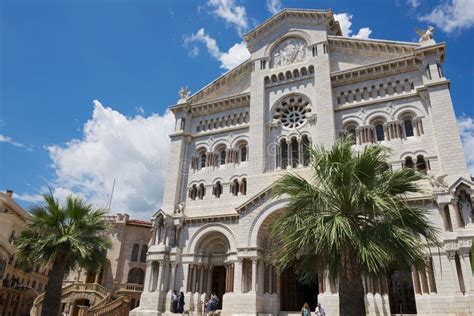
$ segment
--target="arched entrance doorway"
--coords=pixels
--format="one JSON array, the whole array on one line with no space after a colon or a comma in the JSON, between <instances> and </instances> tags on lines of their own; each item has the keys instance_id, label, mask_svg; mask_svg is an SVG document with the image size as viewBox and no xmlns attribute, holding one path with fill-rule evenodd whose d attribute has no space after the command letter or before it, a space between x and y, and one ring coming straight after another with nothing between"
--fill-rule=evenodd
<instances>
[{"instance_id":1,"label":"arched entrance doorway","mask_svg":"<svg viewBox=\"0 0 474 316\"><path fill-rule=\"evenodd\" d=\"M213 292L218 298L217 309L222 309L224 302L224 294L233 291L234 262L229 261L229 257L231 253L235 252L235 248L232 248L228 238L223 230L219 228L214 229L210 228L204 233L198 236L195 246L190 249L194 254L194 262L189 266L189 270L187 284L188 292L205 294L208 299Z\"/></svg>"},{"instance_id":2,"label":"arched entrance doorway","mask_svg":"<svg viewBox=\"0 0 474 316\"><path fill-rule=\"evenodd\" d=\"M280 285L281 283L280 298L280 309L283 311L299 311L305 303L309 304L311 310L315 309L317 304L318 290L317 282L302 282L298 280L298 275L296 274L295 267L289 267L281 273L280 279L281 277Z\"/></svg>"},{"instance_id":3,"label":"arched entrance doorway","mask_svg":"<svg viewBox=\"0 0 474 316\"><path fill-rule=\"evenodd\" d=\"M267 268L265 269L264 292L277 295L281 311L289 312L300 311L305 302L309 304L312 310L316 308L319 290L317 277L314 281L308 282L304 282L299 279L297 270L298 266L298 261L292 266L279 273L276 268L272 265L270 258L271 253L274 248L278 246L278 241L273 240L269 233L270 226L277 218L283 214L284 208L274 211L268 215L261 224L258 232L257 243L263 251L263 259ZM271 270L270 271L267 277L267 270Z\"/></svg>"}]
</instances>

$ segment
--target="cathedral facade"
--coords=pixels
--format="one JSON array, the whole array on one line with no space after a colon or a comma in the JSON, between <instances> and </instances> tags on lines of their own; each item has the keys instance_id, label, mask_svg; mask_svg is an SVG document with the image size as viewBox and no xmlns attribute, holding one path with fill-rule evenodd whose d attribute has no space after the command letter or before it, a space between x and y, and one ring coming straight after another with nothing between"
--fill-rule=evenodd
<instances>
[{"instance_id":1,"label":"cathedral facade","mask_svg":"<svg viewBox=\"0 0 474 316\"><path fill-rule=\"evenodd\" d=\"M420 182L424 193L410 197L410 203L427 209L430 219L439 229L440 248L432 247L426 254L427 269L424 273L411 268L389 271L387 277L364 277L367 314L372 315L407 314L430 315L470 315L474 307L474 284L471 271L470 252L474 229L472 221L474 185L467 169L450 95L450 82L441 70L445 59L445 44L434 42L431 28L424 32L417 43L344 37L332 11L284 9L244 36L251 54L249 59L192 95L183 88L178 103L171 108L177 120L172 135L163 206L153 217L153 237L148 252L144 287L139 306L130 315L159 315L171 312L171 292L185 293L185 311L198 314L203 313L203 304L211 292L217 293L221 315L273 315L300 311L305 301L313 306L318 302L324 306L328 315L338 315L338 285L322 273L314 284L299 283L293 270L277 271L269 261L268 226L285 208L287 198L274 199L270 193L271 186L285 172L294 172L304 176L312 174L306 147L316 144L330 146L341 136L352 135L354 151L376 142L391 148L391 168L412 168L428 176Z\"/></svg>"}]
</instances>

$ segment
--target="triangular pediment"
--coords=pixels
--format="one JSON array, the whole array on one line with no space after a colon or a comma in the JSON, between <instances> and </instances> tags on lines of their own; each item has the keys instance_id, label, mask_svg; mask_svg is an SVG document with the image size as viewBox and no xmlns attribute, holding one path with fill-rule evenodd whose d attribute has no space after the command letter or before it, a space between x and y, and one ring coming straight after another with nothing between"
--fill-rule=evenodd
<instances>
[{"instance_id":1,"label":"triangular pediment","mask_svg":"<svg viewBox=\"0 0 474 316\"><path fill-rule=\"evenodd\" d=\"M188 101L191 105L206 103L218 100L226 99L235 96L246 94L250 92L251 74L251 63L247 61L226 73L192 95Z\"/></svg>"},{"instance_id":2,"label":"triangular pediment","mask_svg":"<svg viewBox=\"0 0 474 316\"><path fill-rule=\"evenodd\" d=\"M460 177L460 178L450 185L448 189L449 192L454 193L459 186L464 184L467 187L471 189L473 189L474 187L474 183L468 179L464 178L465 177Z\"/></svg>"},{"instance_id":3,"label":"triangular pediment","mask_svg":"<svg viewBox=\"0 0 474 316\"><path fill-rule=\"evenodd\" d=\"M337 35L342 35L341 29L339 23L334 18L332 10L323 10L301 9L294 9L286 8L271 17L243 36L244 38L250 46L252 42L266 36L273 28L283 23L286 23L287 20L296 18L300 21L308 20L311 22L315 22L325 24L328 34Z\"/></svg>"}]
</instances>

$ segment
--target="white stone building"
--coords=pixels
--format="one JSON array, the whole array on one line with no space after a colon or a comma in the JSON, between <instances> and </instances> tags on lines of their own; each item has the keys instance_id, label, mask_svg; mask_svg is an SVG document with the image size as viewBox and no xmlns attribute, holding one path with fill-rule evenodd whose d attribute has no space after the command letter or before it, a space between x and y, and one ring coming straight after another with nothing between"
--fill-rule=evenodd
<instances>
[{"instance_id":1,"label":"white stone building","mask_svg":"<svg viewBox=\"0 0 474 316\"><path fill-rule=\"evenodd\" d=\"M390 271L388 278L365 278L367 314L471 315L474 310L474 286L469 257L474 230L472 221L473 183L467 169L449 90L450 82L441 71L445 57L445 44L434 42L430 27L417 43L343 37L332 11L286 9L275 15L245 35L251 58L190 96L186 88L181 90L179 103L171 107L176 117L176 126L171 138L171 149L162 209L154 215L154 237L148 253L145 286L139 305L130 315L159 315L170 311L171 291L185 292L186 299L185 310L199 314L206 296L213 290L219 296L223 315L252 315L299 311L305 301L313 305L321 301L329 316L338 314L337 284L331 284L323 274L314 285L298 284L291 269L280 273L269 264L266 232L269 222L285 208L286 198L274 199L268 194L270 186L287 170L307 175L311 172L304 149L309 143L331 145L341 134L354 134L354 149L377 142L392 149L391 168L413 168L428 174L429 180L421 182L426 192L411 199L427 209L431 219L440 229L441 249L433 248L426 255L428 270L424 273L411 269Z\"/></svg>"}]
</instances>

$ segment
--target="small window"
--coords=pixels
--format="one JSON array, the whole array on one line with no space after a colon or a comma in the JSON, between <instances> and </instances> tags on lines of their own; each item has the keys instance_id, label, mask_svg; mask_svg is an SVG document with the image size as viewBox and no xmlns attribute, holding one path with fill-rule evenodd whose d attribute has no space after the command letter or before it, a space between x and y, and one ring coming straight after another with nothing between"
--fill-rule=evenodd
<instances>
[{"instance_id":1,"label":"small window","mask_svg":"<svg viewBox=\"0 0 474 316\"><path fill-rule=\"evenodd\" d=\"M406 157L405 159L404 166L405 168L414 169L414 163L411 157Z\"/></svg>"},{"instance_id":2,"label":"small window","mask_svg":"<svg viewBox=\"0 0 474 316\"><path fill-rule=\"evenodd\" d=\"M232 181L230 189L231 189L231 192L233 196L237 196L239 192L239 187L240 189L239 183L237 179L236 179Z\"/></svg>"},{"instance_id":3,"label":"small window","mask_svg":"<svg viewBox=\"0 0 474 316\"><path fill-rule=\"evenodd\" d=\"M200 168L204 168L206 165L206 152L202 152L200 155Z\"/></svg>"},{"instance_id":4,"label":"small window","mask_svg":"<svg viewBox=\"0 0 474 316\"><path fill-rule=\"evenodd\" d=\"M213 195L218 198L220 198L220 197L222 193L222 185L220 181L218 181L214 186L213 191Z\"/></svg>"},{"instance_id":5,"label":"small window","mask_svg":"<svg viewBox=\"0 0 474 316\"><path fill-rule=\"evenodd\" d=\"M205 194L205 188L203 183L201 183L198 188L198 190L197 195L200 200L202 200L204 198Z\"/></svg>"},{"instance_id":6,"label":"small window","mask_svg":"<svg viewBox=\"0 0 474 316\"><path fill-rule=\"evenodd\" d=\"M224 165L226 162L226 148L224 147L220 147L218 150L219 163L220 165Z\"/></svg>"},{"instance_id":7,"label":"small window","mask_svg":"<svg viewBox=\"0 0 474 316\"><path fill-rule=\"evenodd\" d=\"M242 145L240 148L240 161L243 162L247 161L247 149L246 145Z\"/></svg>"},{"instance_id":8,"label":"small window","mask_svg":"<svg viewBox=\"0 0 474 316\"><path fill-rule=\"evenodd\" d=\"M148 249L147 245L143 245L142 248L142 250L140 256L140 262L146 262L146 258L148 250Z\"/></svg>"},{"instance_id":9,"label":"small window","mask_svg":"<svg viewBox=\"0 0 474 316\"><path fill-rule=\"evenodd\" d=\"M189 192L189 197L193 200L195 200L197 196L197 187L195 183L190 189Z\"/></svg>"},{"instance_id":10,"label":"small window","mask_svg":"<svg viewBox=\"0 0 474 316\"><path fill-rule=\"evenodd\" d=\"M414 136L413 123L411 118L406 118L408 119L404 119L403 123L406 137L410 137Z\"/></svg>"},{"instance_id":11,"label":"small window","mask_svg":"<svg viewBox=\"0 0 474 316\"><path fill-rule=\"evenodd\" d=\"M240 191L242 195L246 195L247 186L247 182L246 178L243 178L241 182Z\"/></svg>"},{"instance_id":12,"label":"small window","mask_svg":"<svg viewBox=\"0 0 474 316\"><path fill-rule=\"evenodd\" d=\"M350 138L353 145L357 144L356 143L356 130L355 126L351 126L347 128L347 134Z\"/></svg>"},{"instance_id":13,"label":"small window","mask_svg":"<svg viewBox=\"0 0 474 316\"><path fill-rule=\"evenodd\" d=\"M134 244L132 250L131 261L134 262L138 261L139 248L139 244Z\"/></svg>"},{"instance_id":14,"label":"small window","mask_svg":"<svg viewBox=\"0 0 474 316\"><path fill-rule=\"evenodd\" d=\"M377 141L383 141L384 139L384 128L382 124L381 123L377 123L375 127L376 137Z\"/></svg>"},{"instance_id":15,"label":"small window","mask_svg":"<svg viewBox=\"0 0 474 316\"><path fill-rule=\"evenodd\" d=\"M423 155L418 155L417 157L416 164L416 168L418 171L426 174L427 170L427 165Z\"/></svg>"}]
</instances>

